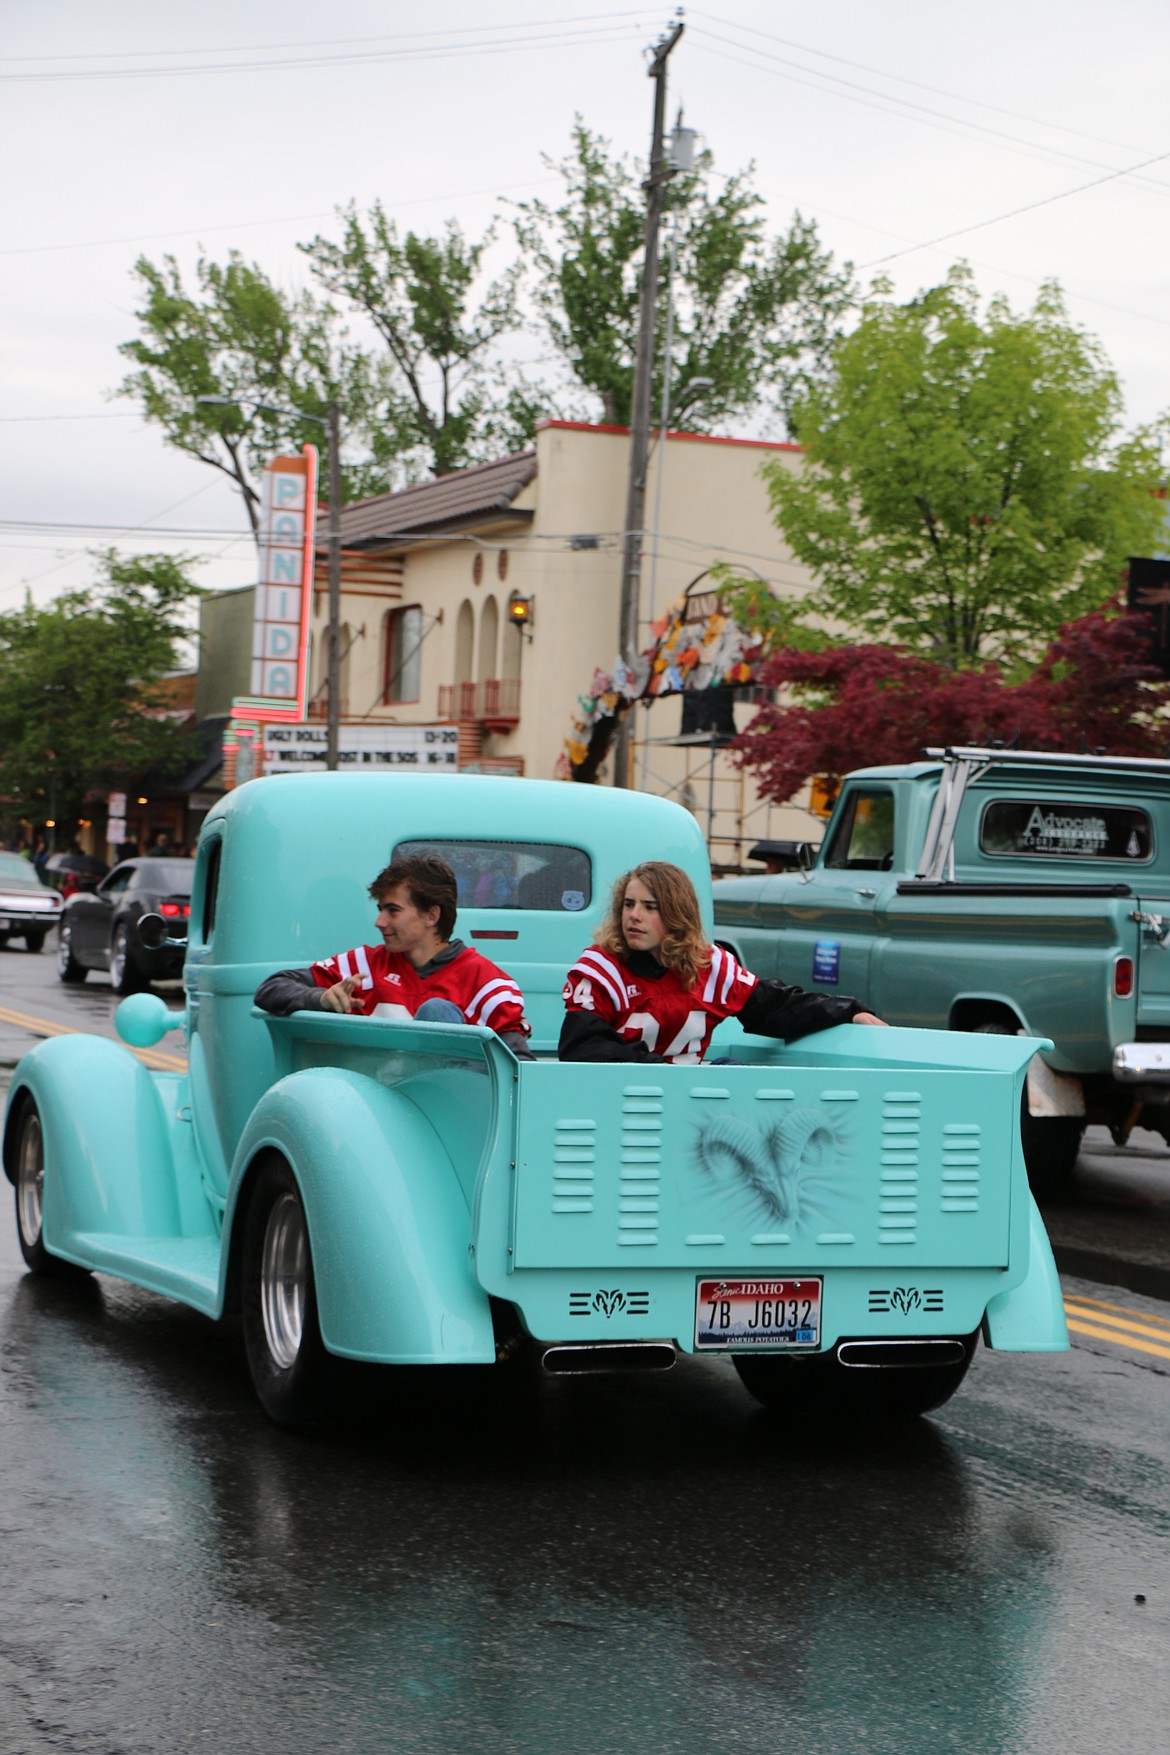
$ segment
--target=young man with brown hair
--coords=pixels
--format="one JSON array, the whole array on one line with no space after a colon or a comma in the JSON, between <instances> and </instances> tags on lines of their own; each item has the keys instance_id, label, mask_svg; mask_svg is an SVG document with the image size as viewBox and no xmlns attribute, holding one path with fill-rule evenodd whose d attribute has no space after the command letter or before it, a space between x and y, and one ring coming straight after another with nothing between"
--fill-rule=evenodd
<instances>
[{"instance_id":1,"label":"young man with brown hair","mask_svg":"<svg viewBox=\"0 0 1170 1755\"><path fill-rule=\"evenodd\" d=\"M531 1058L522 992L512 978L478 952L451 936L456 921L457 883L451 867L437 855L423 854L396 859L373 880L368 891L378 906L376 925L382 941L378 946L360 946L313 963L309 968L282 971L267 978L256 991L255 1004L272 1014L285 1015L300 1009L318 1009L383 1018L491 1026L519 1058Z\"/></svg>"}]
</instances>

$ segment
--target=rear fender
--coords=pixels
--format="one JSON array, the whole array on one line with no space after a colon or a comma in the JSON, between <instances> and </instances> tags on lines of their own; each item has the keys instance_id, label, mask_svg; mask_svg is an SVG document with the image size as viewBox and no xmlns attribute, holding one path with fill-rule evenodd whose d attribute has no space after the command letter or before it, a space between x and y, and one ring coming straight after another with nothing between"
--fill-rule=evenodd
<instances>
[{"instance_id":1,"label":"rear fender","mask_svg":"<svg viewBox=\"0 0 1170 1755\"><path fill-rule=\"evenodd\" d=\"M15 1177L16 1128L25 1095L33 1097L40 1115L45 1145L44 1241L51 1254L83 1262L72 1241L79 1233L96 1232L142 1237L173 1236L181 1231L174 1156L166 1111L154 1077L125 1047L107 1039L78 1032L42 1041L26 1054L19 1063L11 1085L5 1122L4 1167L10 1181Z\"/></svg>"},{"instance_id":2,"label":"rear fender","mask_svg":"<svg viewBox=\"0 0 1170 1755\"><path fill-rule=\"evenodd\" d=\"M1029 1192L1029 1264L1027 1274L1020 1284L994 1297L987 1306L983 1326L985 1344L994 1350L1044 1352L1066 1351L1069 1347L1062 1292L1050 1243L1035 1200Z\"/></svg>"},{"instance_id":3,"label":"rear fender","mask_svg":"<svg viewBox=\"0 0 1170 1755\"><path fill-rule=\"evenodd\" d=\"M293 1073L271 1088L250 1118L236 1155L224 1226L231 1226L233 1261L238 1262L251 1178L265 1153L275 1150L290 1164L304 1199L314 1265L319 1319L325 1346L332 1352L355 1359L391 1363L490 1363L496 1358L490 1302L474 1278L469 1261L470 1215L456 1172L436 1132L410 1099L365 1075L323 1066Z\"/></svg>"}]
</instances>

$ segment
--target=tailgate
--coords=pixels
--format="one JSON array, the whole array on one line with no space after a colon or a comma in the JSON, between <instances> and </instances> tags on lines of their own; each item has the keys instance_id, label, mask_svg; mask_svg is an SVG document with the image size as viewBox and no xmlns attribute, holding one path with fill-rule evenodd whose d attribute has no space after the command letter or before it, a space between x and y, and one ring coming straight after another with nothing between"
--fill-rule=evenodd
<instances>
[{"instance_id":1,"label":"tailgate","mask_svg":"<svg viewBox=\"0 0 1170 1755\"><path fill-rule=\"evenodd\" d=\"M1019 1083L1009 1071L939 1068L803 1066L780 1063L721 1067L543 1066L521 1093L512 1224L514 1270L572 1267L765 1269L893 1266L910 1261L939 1266L1006 1266L1008 1259L1011 1174L1018 1143Z\"/></svg>"},{"instance_id":2,"label":"tailgate","mask_svg":"<svg viewBox=\"0 0 1170 1755\"><path fill-rule=\"evenodd\" d=\"M1139 1025L1161 1027L1170 1032L1170 939L1165 945L1159 942L1159 929L1151 923L1158 919L1163 927L1170 926L1170 893L1150 894L1143 891L1135 906L1137 911L1147 917L1151 924L1142 926L1138 936L1137 1021Z\"/></svg>"}]
</instances>

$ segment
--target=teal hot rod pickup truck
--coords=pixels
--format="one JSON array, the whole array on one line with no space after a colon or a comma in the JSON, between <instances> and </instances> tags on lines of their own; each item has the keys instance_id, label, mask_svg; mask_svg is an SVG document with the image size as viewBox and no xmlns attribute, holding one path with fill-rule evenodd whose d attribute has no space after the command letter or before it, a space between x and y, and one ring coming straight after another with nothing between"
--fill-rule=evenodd
<instances>
[{"instance_id":1,"label":"teal hot rod pickup truck","mask_svg":"<svg viewBox=\"0 0 1170 1755\"><path fill-rule=\"evenodd\" d=\"M1072 1172L1086 1122L1106 1124L1121 1145L1136 1124L1170 1137L1170 761L974 748L927 751L922 763L860 770L846 776L815 863L797 875L727 878L714 886L716 937L753 971L822 990L864 993L870 1005L892 1023L962 1031L1004 1032L1052 1039L1030 1064L1022 1123L1025 1158L1034 1191L1055 1194Z\"/></svg>"},{"instance_id":2,"label":"teal hot rod pickup truck","mask_svg":"<svg viewBox=\"0 0 1170 1755\"><path fill-rule=\"evenodd\" d=\"M24 1258L34 1272L111 1274L219 1318L239 1312L252 1376L267 1412L287 1425L311 1423L328 1404L338 1358L391 1365L491 1364L524 1336L551 1372L663 1368L681 1352L725 1356L759 1400L797 1410L919 1414L958 1388L978 1341L1011 1350L1061 1351L1068 1343L1051 1251L1023 1172L1019 1130L1021 1087L1036 1040L843 1025L788 1047L724 1025L719 1050L738 1065L562 1064L555 1059L565 972L596 931L615 877L645 857L675 861L691 875L711 923L708 854L693 818L678 806L636 793L474 776L312 775L257 780L229 795L208 815L199 841L180 1014L147 993L123 1001L116 1018L124 1041L145 1049L181 1026L189 1052L186 1072L151 1072L123 1045L87 1034L43 1041L18 1064L5 1113L4 1152ZM520 1061L491 1029L303 1011L279 1018L256 1010L252 996L263 977L372 938L368 882L405 846L442 851L460 878L459 933L514 975L525 993L536 1059Z\"/></svg>"}]
</instances>

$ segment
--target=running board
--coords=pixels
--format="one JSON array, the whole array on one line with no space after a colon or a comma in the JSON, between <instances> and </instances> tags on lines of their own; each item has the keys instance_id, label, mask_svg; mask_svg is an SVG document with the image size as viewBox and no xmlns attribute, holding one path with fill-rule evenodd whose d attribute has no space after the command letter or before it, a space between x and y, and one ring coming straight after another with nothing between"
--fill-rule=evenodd
<instances>
[{"instance_id":1,"label":"running board","mask_svg":"<svg viewBox=\"0 0 1170 1755\"><path fill-rule=\"evenodd\" d=\"M221 1256L221 1240L217 1237L147 1237L101 1233L71 1233L53 1252L100 1273L105 1272L150 1291L176 1299L208 1315L218 1317Z\"/></svg>"}]
</instances>

